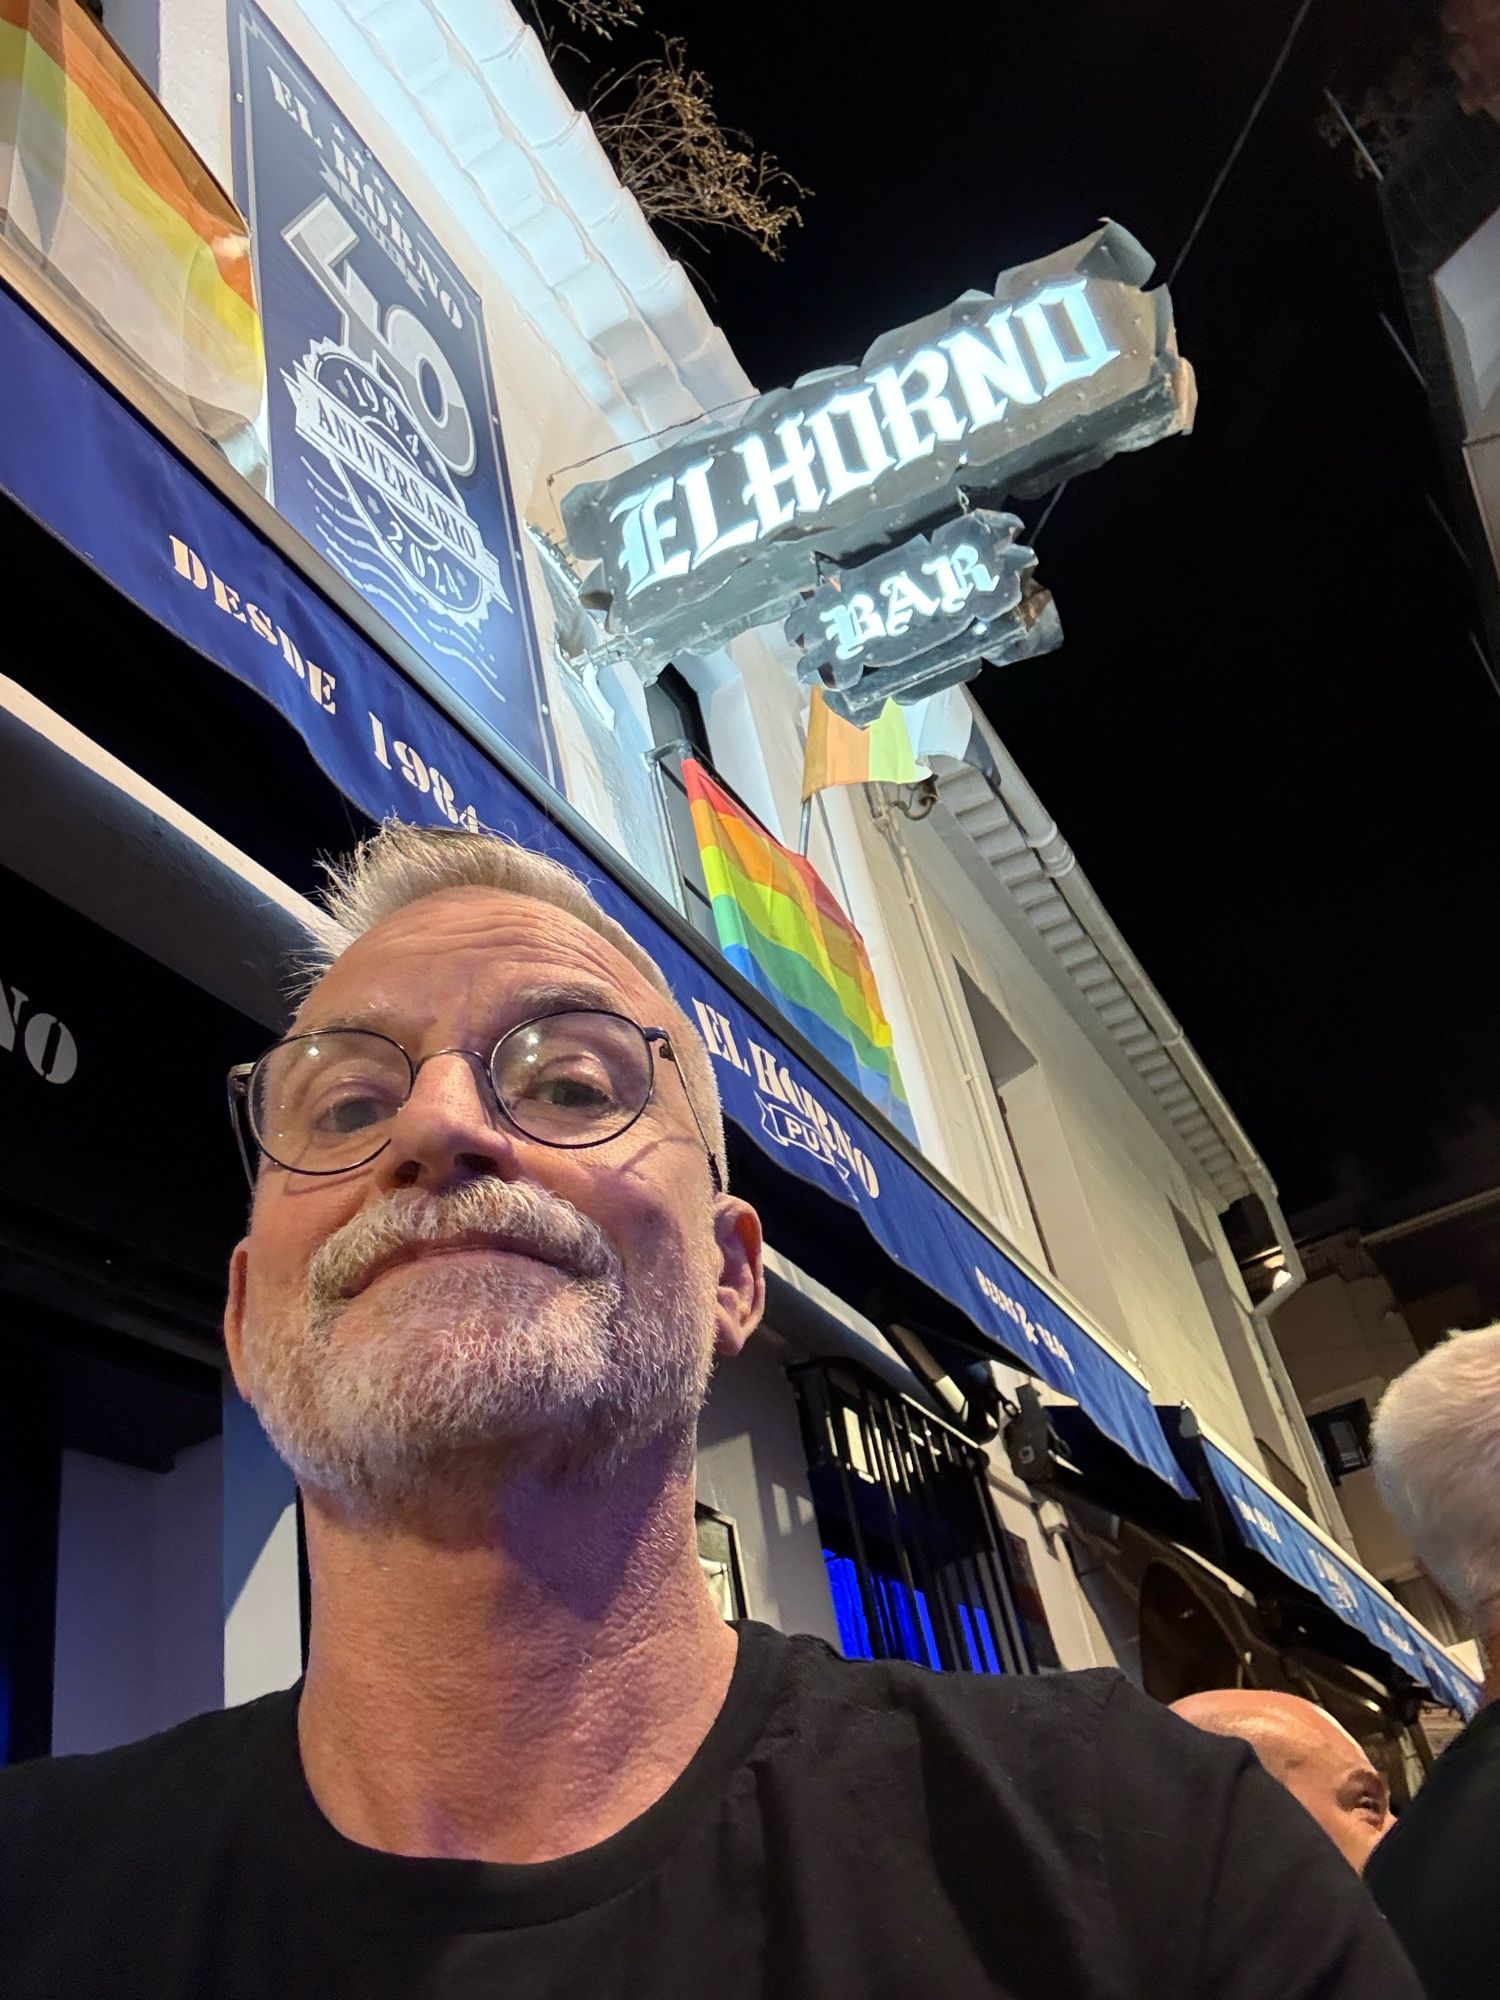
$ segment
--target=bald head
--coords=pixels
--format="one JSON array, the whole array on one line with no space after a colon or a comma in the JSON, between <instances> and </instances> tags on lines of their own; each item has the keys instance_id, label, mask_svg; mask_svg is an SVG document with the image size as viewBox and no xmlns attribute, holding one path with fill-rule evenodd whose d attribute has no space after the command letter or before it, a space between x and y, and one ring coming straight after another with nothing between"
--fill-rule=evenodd
<instances>
[{"instance_id":1,"label":"bald head","mask_svg":"<svg viewBox=\"0 0 1500 2000\"><path fill-rule=\"evenodd\" d=\"M1329 1713L1299 1696L1272 1691L1211 1689L1172 1703L1173 1712L1200 1729L1248 1742L1267 1772L1290 1792L1319 1823L1356 1870L1362 1872L1376 1844L1392 1824L1388 1787L1356 1740Z\"/></svg>"}]
</instances>

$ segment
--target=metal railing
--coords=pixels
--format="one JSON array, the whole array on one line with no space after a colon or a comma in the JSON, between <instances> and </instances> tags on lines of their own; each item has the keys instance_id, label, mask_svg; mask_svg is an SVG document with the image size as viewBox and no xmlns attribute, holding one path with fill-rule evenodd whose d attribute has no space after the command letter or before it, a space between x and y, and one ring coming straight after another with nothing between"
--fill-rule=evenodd
<instances>
[{"instance_id":1,"label":"metal railing","mask_svg":"<svg viewBox=\"0 0 1500 2000\"><path fill-rule=\"evenodd\" d=\"M991 1673L1032 1673L1037 1671L988 1489L986 1456L955 1430L911 1399L895 1394L855 1366L813 1361L788 1370L798 1402L813 1499L844 1649L849 1656L911 1660L938 1669Z\"/></svg>"},{"instance_id":2,"label":"metal railing","mask_svg":"<svg viewBox=\"0 0 1500 2000\"><path fill-rule=\"evenodd\" d=\"M698 747L685 737L660 744L648 754L661 819L675 863L681 893L679 902L684 915L704 937L718 945L718 935L691 818L691 809L681 771L682 760L691 756L722 783Z\"/></svg>"}]
</instances>

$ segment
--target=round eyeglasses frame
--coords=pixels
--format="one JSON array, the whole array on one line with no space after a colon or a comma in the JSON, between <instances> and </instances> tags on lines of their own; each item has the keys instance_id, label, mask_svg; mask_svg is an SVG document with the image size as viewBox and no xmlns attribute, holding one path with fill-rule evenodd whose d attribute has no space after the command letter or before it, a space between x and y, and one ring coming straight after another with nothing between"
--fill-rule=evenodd
<instances>
[{"instance_id":1,"label":"round eyeglasses frame","mask_svg":"<svg viewBox=\"0 0 1500 2000\"><path fill-rule=\"evenodd\" d=\"M586 1150L614 1142L633 1128L652 1101L656 1083L656 1050L682 1074L668 1031L659 1027L647 1028L609 1009L566 1007L518 1022L498 1038L487 1057L482 1051L459 1046L435 1050L417 1062L395 1038L371 1029L305 1031L282 1038L253 1062L234 1065L227 1076L228 1110L241 1162L252 1191L255 1184L255 1169L246 1135L257 1152L285 1171L312 1177L327 1177L357 1171L374 1161L391 1143L390 1134L365 1157L334 1168L298 1167L278 1159L257 1133L251 1110L252 1086L256 1073L280 1049L335 1032L357 1032L395 1047L408 1066L408 1088L397 1113L409 1100L421 1067L440 1056L460 1055L477 1063L485 1076L495 1108L504 1122L531 1142L562 1150ZM495 1068L502 1049L515 1037L549 1020L582 1014L622 1023L641 1037L647 1061L647 1086L639 1107L617 1128L597 1138L569 1141L540 1137L523 1127L502 1101L495 1084ZM723 1192L722 1173L683 1076L684 1097L708 1161L714 1193Z\"/></svg>"}]
</instances>

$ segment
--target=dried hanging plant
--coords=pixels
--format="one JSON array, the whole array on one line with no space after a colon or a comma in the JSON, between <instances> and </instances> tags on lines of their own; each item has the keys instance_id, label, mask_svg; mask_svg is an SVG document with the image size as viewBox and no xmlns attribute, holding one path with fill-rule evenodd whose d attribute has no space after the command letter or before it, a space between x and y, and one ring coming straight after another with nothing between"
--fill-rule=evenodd
<instances>
[{"instance_id":1,"label":"dried hanging plant","mask_svg":"<svg viewBox=\"0 0 1500 2000\"><path fill-rule=\"evenodd\" d=\"M615 30L635 26L642 17L642 0L546 0L561 15L569 26L590 32L606 40L612 39ZM555 33L545 18L540 0L530 0L531 11L536 20L545 46L552 47Z\"/></svg>"},{"instance_id":2,"label":"dried hanging plant","mask_svg":"<svg viewBox=\"0 0 1500 2000\"><path fill-rule=\"evenodd\" d=\"M803 219L795 200L810 192L765 153L756 154L748 136L721 126L714 112L707 77L687 66L683 40L663 37L663 56L637 64L604 83L589 106L592 123L624 186L634 194L648 220L672 223L692 238L696 228L721 227L751 239L768 257L780 259L785 233Z\"/></svg>"},{"instance_id":3,"label":"dried hanging plant","mask_svg":"<svg viewBox=\"0 0 1500 2000\"><path fill-rule=\"evenodd\" d=\"M1320 135L1333 150L1348 148L1357 175L1388 173L1399 159L1407 143L1449 93L1452 81L1440 42L1429 36L1400 58L1382 81L1366 89L1354 103L1342 103L1343 119L1328 105L1315 120Z\"/></svg>"}]
</instances>

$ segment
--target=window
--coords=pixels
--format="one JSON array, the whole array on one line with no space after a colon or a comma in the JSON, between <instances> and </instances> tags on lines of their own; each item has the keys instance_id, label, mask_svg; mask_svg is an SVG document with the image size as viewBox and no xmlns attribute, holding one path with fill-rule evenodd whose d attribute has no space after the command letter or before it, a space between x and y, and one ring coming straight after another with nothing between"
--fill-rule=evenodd
<instances>
[{"instance_id":1,"label":"window","mask_svg":"<svg viewBox=\"0 0 1500 2000\"><path fill-rule=\"evenodd\" d=\"M697 1551L701 1569L720 1614L727 1621L743 1619L747 1613L738 1548L738 1538L733 1521L702 1503L697 1503L696 1511Z\"/></svg>"},{"instance_id":2,"label":"window","mask_svg":"<svg viewBox=\"0 0 1500 2000\"><path fill-rule=\"evenodd\" d=\"M718 939L689 804L681 774L683 759L690 756L712 768L706 727L698 697L681 672L669 664L646 690L647 711L655 750L652 760L663 813L671 839L684 895L685 913L703 935L717 944Z\"/></svg>"},{"instance_id":3,"label":"window","mask_svg":"<svg viewBox=\"0 0 1500 2000\"><path fill-rule=\"evenodd\" d=\"M1320 1446L1330 1477L1336 1485L1349 1474L1371 1466L1371 1417L1368 1403L1360 1398L1313 1414L1308 1420Z\"/></svg>"},{"instance_id":4,"label":"window","mask_svg":"<svg viewBox=\"0 0 1500 2000\"><path fill-rule=\"evenodd\" d=\"M676 667L667 664L646 691L647 709L654 740L660 748L679 742L685 746L685 753L707 760L710 754L708 737L700 702L691 685Z\"/></svg>"},{"instance_id":5,"label":"window","mask_svg":"<svg viewBox=\"0 0 1500 2000\"><path fill-rule=\"evenodd\" d=\"M1254 1324L1232 1285L1224 1261L1213 1246L1173 1203L1171 1214L1200 1299L1212 1326L1233 1386L1255 1439L1264 1470L1274 1485L1305 1510L1310 1506L1304 1477L1288 1462L1289 1418L1257 1343Z\"/></svg>"},{"instance_id":6,"label":"window","mask_svg":"<svg viewBox=\"0 0 1500 2000\"><path fill-rule=\"evenodd\" d=\"M799 1407L814 1506L843 1649L849 1657L911 1660L934 1668L998 1674L1036 1672L1034 1654L989 1495L985 1455L948 1425L855 1367L810 1361L788 1370Z\"/></svg>"},{"instance_id":7,"label":"window","mask_svg":"<svg viewBox=\"0 0 1500 2000\"><path fill-rule=\"evenodd\" d=\"M1047 1269L1055 1276L1057 1271L1046 1237L1032 1184L1017 1142L1012 1110L1007 1104L1003 1087L992 1078L995 1100L1008 1145L1015 1164L1016 1172Z\"/></svg>"},{"instance_id":8,"label":"window","mask_svg":"<svg viewBox=\"0 0 1500 2000\"><path fill-rule=\"evenodd\" d=\"M1043 1223L1034 1178L1028 1172L1018 1132L1024 1120L1020 1100L1033 1093L1039 1077L1035 1056L961 966L954 964L959 986L979 1047L1001 1130L1004 1136L1012 1180L1025 1204L1043 1262L1054 1276L1058 1273Z\"/></svg>"},{"instance_id":9,"label":"window","mask_svg":"<svg viewBox=\"0 0 1500 2000\"><path fill-rule=\"evenodd\" d=\"M1255 1442L1265 1471L1274 1485L1305 1513L1315 1518L1312 1500L1305 1481L1293 1470L1284 1457L1257 1434Z\"/></svg>"},{"instance_id":10,"label":"window","mask_svg":"<svg viewBox=\"0 0 1500 2000\"><path fill-rule=\"evenodd\" d=\"M691 756L758 826L764 823L715 766L710 754L708 733L698 695L680 670L669 664L646 690L647 711L654 747L650 754L663 816L674 851L685 914L701 934L718 946L719 939L682 772L683 761Z\"/></svg>"}]
</instances>

